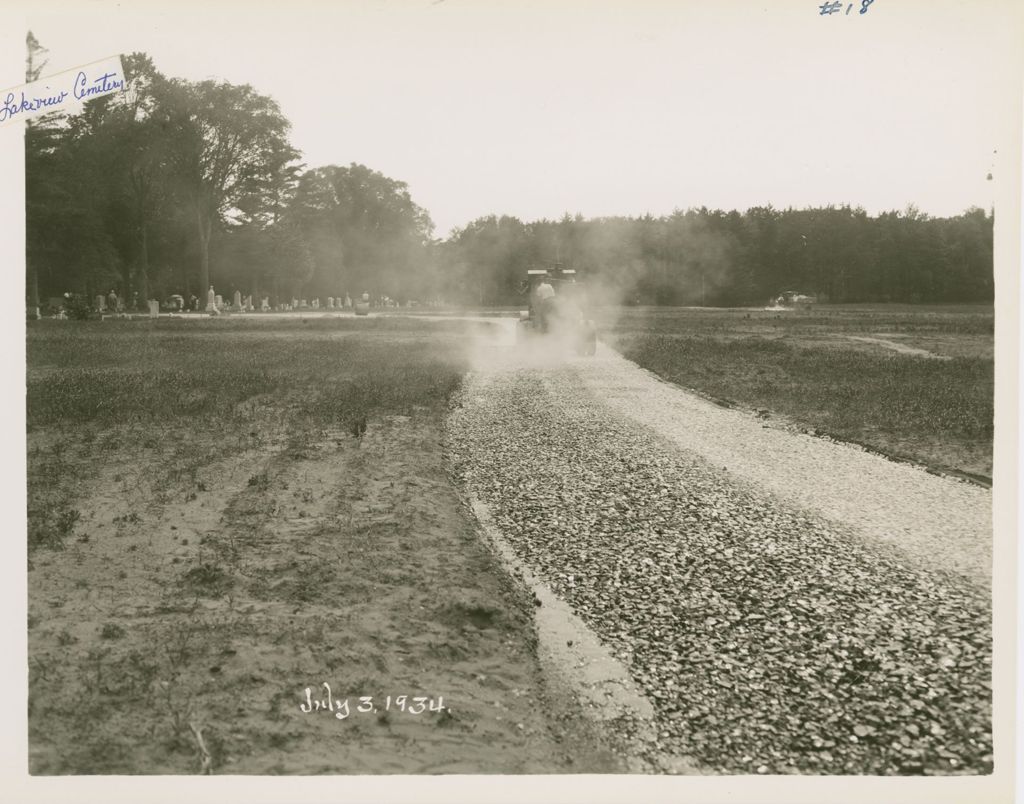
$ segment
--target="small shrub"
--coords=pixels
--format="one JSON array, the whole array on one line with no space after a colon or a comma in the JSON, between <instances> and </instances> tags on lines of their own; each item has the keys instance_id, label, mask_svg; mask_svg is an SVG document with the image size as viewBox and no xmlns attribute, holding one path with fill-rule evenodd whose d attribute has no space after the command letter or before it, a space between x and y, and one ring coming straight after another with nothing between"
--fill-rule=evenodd
<instances>
[{"instance_id":1,"label":"small shrub","mask_svg":"<svg viewBox=\"0 0 1024 804\"><path fill-rule=\"evenodd\" d=\"M55 515L50 511L29 511L28 547L30 551L35 549L44 548L59 550L63 549L66 539L73 535L75 527L81 516L77 509L62 508Z\"/></svg>"},{"instance_id":2,"label":"small shrub","mask_svg":"<svg viewBox=\"0 0 1024 804\"><path fill-rule=\"evenodd\" d=\"M80 512L75 509L65 509L58 514L56 521L56 527L58 535L62 541L72 534L76 525L80 519Z\"/></svg>"},{"instance_id":3,"label":"small shrub","mask_svg":"<svg viewBox=\"0 0 1024 804\"><path fill-rule=\"evenodd\" d=\"M79 640L67 630L63 630L57 637L57 641L60 646L68 646L77 642Z\"/></svg>"},{"instance_id":4,"label":"small shrub","mask_svg":"<svg viewBox=\"0 0 1024 804\"><path fill-rule=\"evenodd\" d=\"M182 581L196 592L200 594L214 596L222 594L229 590L233 584L232 578L219 565L203 563L189 570L183 574Z\"/></svg>"},{"instance_id":5,"label":"small shrub","mask_svg":"<svg viewBox=\"0 0 1024 804\"><path fill-rule=\"evenodd\" d=\"M115 623L107 623L103 625L100 634L101 638L113 640L123 638L125 635L125 630L119 625Z\"/></svg>"}]
</instances>

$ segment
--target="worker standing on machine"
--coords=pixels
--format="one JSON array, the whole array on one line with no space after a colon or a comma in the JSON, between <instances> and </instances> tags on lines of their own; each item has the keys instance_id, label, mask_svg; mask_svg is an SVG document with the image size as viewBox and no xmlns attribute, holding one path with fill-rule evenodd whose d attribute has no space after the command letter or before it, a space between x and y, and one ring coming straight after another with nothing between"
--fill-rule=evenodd
<instances>
[{"instance_id":1,"label":"worker standing on machine","mask_svg":"<svg viewBox=\"0 0 1024 804\"><path fill-rule=\"evenodd\" d=\"M544 333L548 331L551 312L554 304L555 290L545 278L537 287L535 293L535 308L537 312L538 322L540 331Z\"/></svg>"}]
</instances>

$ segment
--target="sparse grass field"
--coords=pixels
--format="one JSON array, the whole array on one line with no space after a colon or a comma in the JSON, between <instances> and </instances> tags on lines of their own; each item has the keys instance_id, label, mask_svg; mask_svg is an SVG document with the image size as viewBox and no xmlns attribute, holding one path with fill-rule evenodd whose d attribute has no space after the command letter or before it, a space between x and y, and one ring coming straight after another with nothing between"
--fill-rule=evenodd
<instances>
[{"instance_id":1,"label":"sparse grass field","mask_svg":"<svg viewBox=\"0 0 1024 804\"><path fill-rule=\"evenodd\" d=\"M990 482L992 471L993 407L993 310L982 306L821 306L809 311L777 311L750 309L634 308L605 312L605 339L627 357L672 382L728 405L760 410L765 417L781 417L797 426L868 447L882 453Z\"/></svg>"},{"instance_id":2,"label":"sparse grass field","mask_svg":"<svg viewBox=\"0 0 1024 804\"><path fill-rule=\"evenodd\" d=\"M533 642L529 600L522 599L478 538L448 479L442 457L442 416L465 368L466 323L393 319L234 321L36 322L28 330L30 769L35 774L561 772L610 769L607 758L574 750L546 713ZM323 682L330 684L334 703L349 699L349 714L300 711L308 686L314 699L326 698ZM435 706L413 715L414 696L428 697ZM372 696L377 711L358 711L361 696Z\"/></svg>"}]
</instances>

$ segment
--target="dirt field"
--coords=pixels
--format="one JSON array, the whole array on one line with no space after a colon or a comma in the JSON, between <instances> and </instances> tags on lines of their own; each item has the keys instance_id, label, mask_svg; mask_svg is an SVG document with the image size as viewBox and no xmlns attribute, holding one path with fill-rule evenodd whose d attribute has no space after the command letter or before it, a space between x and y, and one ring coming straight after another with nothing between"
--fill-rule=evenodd
<instances>
[{"instance_id":1,"label":"dirt field","mask_svg":"<svg viewBox=\"0 0 1024 804\"><path fill-rule=\"evenodd\" d=\"M538 667L532 618L533 600L514 585L486 547L444 471L441 440L446 401L464 369L465 323L389 321L235 321L65 323L33 324L28 333L30 768L34 774L329 773L528 773L619 770L620 764L575 723L573 706L546 688Z\"/></svg>"},{"instance_id":2,"label":"dirt field","mask_svg":"<svg viewBox=\"0 0 1024 804\"><path fill-rule=\"evenodd\" d=\"M28 334L30 768L34 774L591 773L986 773L990 771L990 491L799 432L812 430L965 474L991 465L991 318L982 311L841 311L812 315L758 311L626 310L605 332L606 340L660 375L716 400L717 406L652 377L602 344L594 359L512 347L514 322L402 318L251 318L33 324Z\"/></svg>"},{"instance_id":3,"label":"dirt field","mask_svg":"<svg viewBox=\"0 0 1024 804\"><path fill-rule=\"evenodd\" d=\"M605 339L632 360L668 380L727 406L758 412L767 423L808 431L865 446L890 457L906 459L990 485L992 476L993 368L993 308L974 306L847 305L801 310L662 308L631 308L604 312Z\"/></svg>"}]
</instances>

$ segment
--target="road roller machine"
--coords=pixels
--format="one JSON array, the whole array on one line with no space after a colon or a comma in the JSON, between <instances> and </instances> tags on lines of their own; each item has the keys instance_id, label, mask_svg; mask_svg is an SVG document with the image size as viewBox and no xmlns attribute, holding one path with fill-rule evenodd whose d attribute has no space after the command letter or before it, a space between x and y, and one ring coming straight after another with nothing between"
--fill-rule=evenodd
<instances>
[{"instance_id":1,"label":"road roller machine","mask_svg":"<svg viewBox=\"0 0 1024 804\"><path fill-rule=\"evenodd\" d=\"M597 338L596 328L590 315L585 283L578 280L576 270L559 263L552 263L545 266L532 268L527 271L527 277L520 289L527 300L528 309L521 311L517 327L517 344L543 343L545 339L565 344L578 355L591 356L595 354Z\"/></svg>"}]
</instances>

